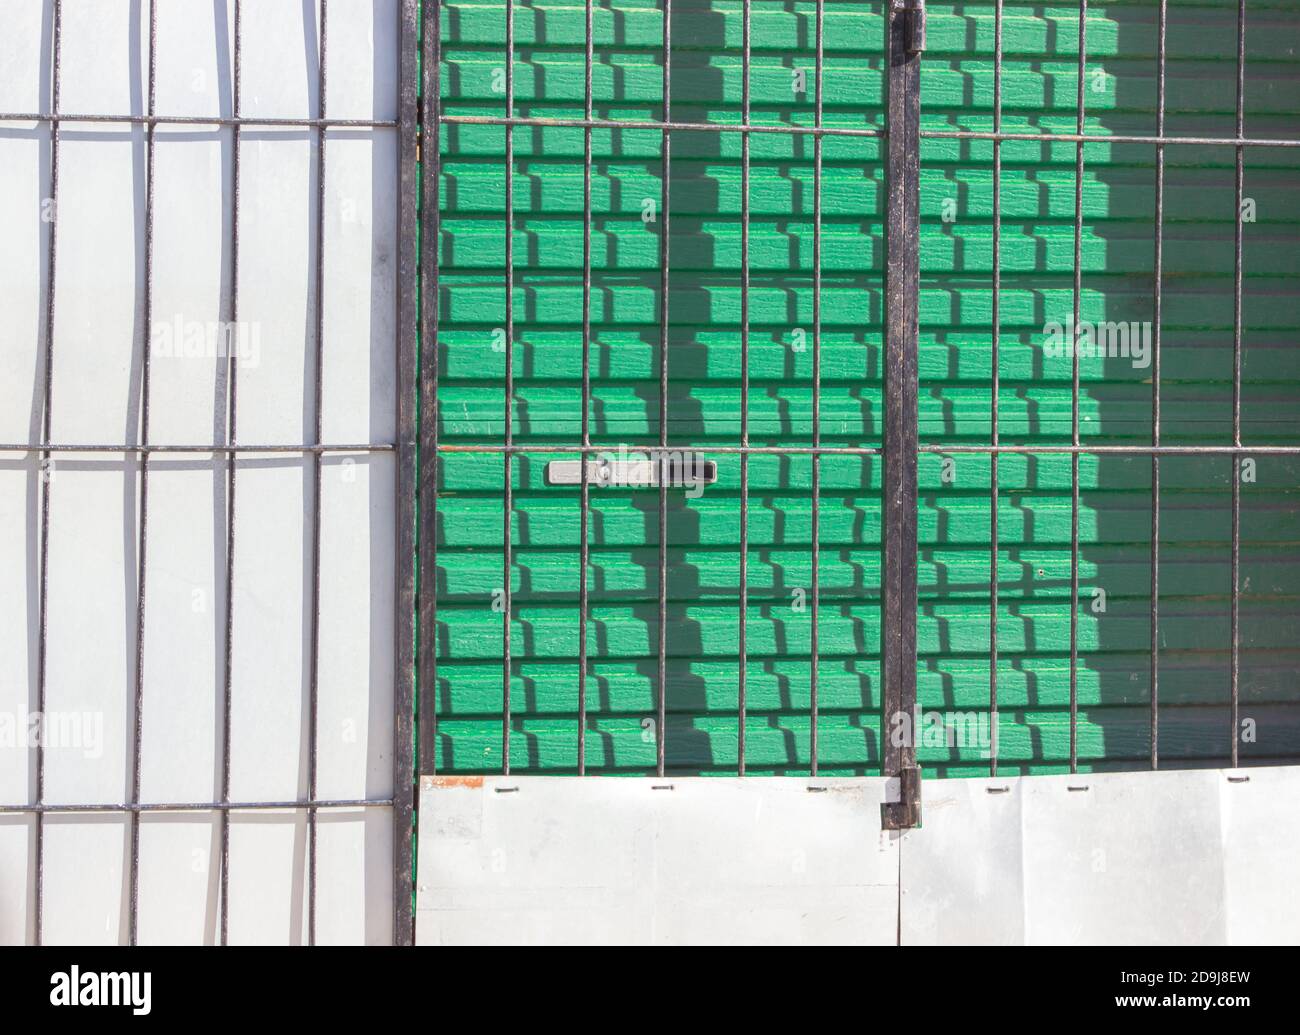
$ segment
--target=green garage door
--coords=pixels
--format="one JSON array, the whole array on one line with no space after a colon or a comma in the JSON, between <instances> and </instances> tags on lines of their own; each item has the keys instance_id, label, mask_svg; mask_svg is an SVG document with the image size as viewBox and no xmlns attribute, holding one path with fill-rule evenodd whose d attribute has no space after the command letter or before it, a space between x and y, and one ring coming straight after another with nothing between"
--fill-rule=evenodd
<instances>
[{"instance_id":1,"label":"green garage door","mask_svg":"<svg viewBox=\"0 0 1300 1035\"><path fill-rule=\"evenodd\" d=\"M748 193L742 190L742 133L694 129L673 131L668 162L656 123L663 118L663 9L616 0L594 8L593 117L635 125L591 132L591 440L612 450L660 441L663 228L669 227L667 438L717 463L717 481L696 492L668 489L664 750L671 773L736 773L740 738L742 458L742 338L748 308L748 443L805 448L813 443L814 361L819 360L821 445L880 446L884 141L873 135L826 135L821 150L821 293L814 307L815 136L752 132ZM443 451L438 478L436 592L437 770L474 774L503 768L503 608L511 620L510 770L573 773L578 763L580 488L548 480L547 464L576 454L523 452L513 457L511 589L505 594L503 453L507 358L513 375L512 443L520 445L582 442L585 130L524 124L513 128L513 305L506 309L506 129L454 118L503 115L509 90L517 117L584 118L585 6L572 0L514 4L514 61L507 75L502 0L442 4L438 371L438 435ZM1152 463L1148 455L1083 454L1078 461L1078 598L1072 590L1072 463L1067 453L1002 455L996 496L998 772L1053 772L1070 766L1071 610L1076 616L1079 768L1142 768L1150 759ZM755 453L749 458L745 772L806 773L810 765L813 613L818 611L817 736L820 773L880 772L880 456L824 455L815 538L811 457ZM917 754L932 775L989 772L991 463L988 453L924 451L920 459L920 705L934 714ZM929 446L987 445L991 437L994 147L990 140L929 137L921 143L920 436ZM1076 144L1005 140L1001 146L999 436L1002 444L1070 444L1073 363L1053 350L1056 328L1074 323ZM1229 755L1231 457L1163 456L1160 465L1160 764L1223 764ZM1231 445L1234 308L1235 148L1179 145L1165 148L1161 443ZM1079 433L1084 445L1151 442L1153 330L1156 150L1150 143L1093 143L1084 148L1078 303L1083 322L1130 334L1128 355L1080 358ZM648 773L656 764L660 574L658 488L590 489L585 760L588 773ZM1300 529L1295 456L1259 454L1240 488L1240 680L1243 762L1276 762L1300 754ZM1300 443L1297 150L1245 148L1242 443ZM1002 130L1075 133L1079 7L1006 2L1002 22ZM1158 2L1128 2L1088 8L1084 84L1088 134L1150 137L1156 129ZM1237 11L1233 3L1169 3L1166 134L1232 138L1235 128ZM676 0L672 5L671 120L732 127L744 121L744 21L741 0ZM931 3L922 76L922 130L994 128L994 4ZM751 125L812 127L816 117L816 5L752 0ZM825 0L823 125L884 129L882 4ZM1295 135L1300 10L1283 0L1250 0L1245 126L1249 137ZM742 289L747 211L749 290ZM821 592L812 594L814 537Z\"/></svg>"}]
</instances>

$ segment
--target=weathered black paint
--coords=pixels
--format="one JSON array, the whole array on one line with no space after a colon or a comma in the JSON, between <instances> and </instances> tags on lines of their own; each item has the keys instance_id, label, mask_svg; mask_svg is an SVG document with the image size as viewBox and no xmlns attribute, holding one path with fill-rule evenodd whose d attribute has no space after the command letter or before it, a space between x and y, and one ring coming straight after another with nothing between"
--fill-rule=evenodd
<instances>
[{"instance_id":1,"label":"weathered black paint","mask_svg":"<svg viewBox=\"0 0 1300 1035\"><path fill-rule=\"evenodd\" d=\"M399 946L413 943L412 863L414 794L414 729L416 566L417 302L417 242L419 230L416 208L418 137L417 107L418 45L417 0L403 0L400 11L399 104L399 237L397 379L396 575L393 810L393 941Z\"/></svg>"},{"instance_id":2,"label":"weathered black paint","mask_svg":"<svg viewBox=\"0 0 1300 1035\"><path fill-rule=\"evenodd\" d=\"M912 722L917 698L917 667L918 341L919 239L918 214L920 59L913 47L922 0L891 0L888 16L887 155L886 329L884 371L884 493L882 523L884 530L882 645L884 775L900 779L900 800L882 807L882 825L893 830L919 824L920 790Z\"/></svg>"}]
</instances>

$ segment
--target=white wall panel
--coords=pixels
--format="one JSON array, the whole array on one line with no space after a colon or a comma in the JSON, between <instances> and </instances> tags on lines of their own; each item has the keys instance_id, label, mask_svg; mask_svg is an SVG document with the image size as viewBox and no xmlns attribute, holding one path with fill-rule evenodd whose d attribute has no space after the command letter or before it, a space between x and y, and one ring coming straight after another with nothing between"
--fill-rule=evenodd
<instances>
[{"instance_id":1,"label":"white wall panel","mask_svg":"<svg viewBox=\"0 0 1300 1035\"><path fill-rule=\"evenodd\" d=\"M1292 766L1244 771L1218 782L1224 854L1223 867L1227 891L1226 938L1232 944L1300 944L1300 896L1293 890L1300 858L1300 772Z\"/></svg>"},{"instance_id":2,"label":"white wall panel","mask_svg":"<svg viewBox=\"0 0 1300 1035\"><path fill-rule=\"evenodd\" d=\"M42 260L49 230L48 189L49 124L19 122L0 124L0 226L5 227L0 243L0 366L0 442L24 442L39 434L40 408L41 343L44 339L46 265ZM49 62L41 60L51 33L49 6L22 0L0 0L0 111L35 112L45 108L49 93ZM4 579L16 570L8 563L0 565L0 615L9 603L21 607L25 596ZM0 673L0 695L9 684L9 663L14 659L7 631L0 631ZM13 484L6 480L0 490L0 512L12 520L15 500ZM26 463L27 457L0 455L0 477ZM14 541L14 529L7 524L0 528L5 542L0 551ZM17 663L22 664L24 651L16 649ZM3 629L13 628L7 620Z\"/></svg>"},{"instance_id":3,"label":"white wall panel","mask_svg":"<svg viewBox=\"0 0 1300 1035\"><path fill-rule=\"evenodd\" d=\"M218 910L220 881L219 856L220 819L215 813L154 813L142 817L140 829L141 850L139 940L143 944L214 944L218 939Z\"/></svg>"},{"instance_id":4,"label":"white wall panel","mask_svg":"<svg viewBox=\"0 0 1300 1035\"><path fill-rule=\"evenodd\" d=\"M44 823L44 892L43 939L45 944L116 945L124 940L127 928L127 857L129 841L129 818L119 814L72 815L66 814L47 816Z\"/></svg>"},{"instance_id":5,"label":"white wall panel","mask_svg":"<svg viewBox=\"0 0 1300 1035\"><path fill-rule=\"evenodd\" d=\"M902 941L921 944L1240 944L1300 942L1300 911L1291 890L1300 843L1294 819L1300 814L1300 767L1194 770L934 781L924 783L924 824L902 838Z\"/></svg>"},{"instance_id":6,"label":"white wall panel","mask_svg":"<svg viewBox=\"0 0 1300 1035\"><path fill-rule=\"evenodd\" d=\"M633 779L544 777L424 777L421 786L416 940L423 944L708 943L895 943L898 917L898 835L879 829L884 779L709 778Z\"/></svg>"},{"instance_id":7,"label":"white wall panel","mask_svg":"<svg viewBox=\"0 0 1300 1035\"><path fill-rule=\"evenodd\" d=\"M1292 890L1299 847L1300 766L924 781L922 826L900 834L880 830L879 804L887 793L884 779L427 777L422 780L416 939L425 944L703 943L1102 944L1300 943L1300 915Z\"/></svg>"},{"instance_id":8,"label":"white wall panel","mask_svg":"<svg viewBox=\"0 0 1300 1035\"><path fill-rule=\"evenodd\" d=\"M143 115L147 110L147 73L148 23L139 13L149 5L139 0L62 0L62 65L60 110L67 113L112 115L119 114Z\"/></svg>"},{"instance_id":9,"label":"white wall panel","mask_svg":"<svg viewBox=\"0 0 1300 1035\"><path fill-rule=\"evenodd\" d=\"M58 454L50 490L46 695L49 712L86 719L82 742L46 749L45 801L69 804L120 803L130 799L141 485L138 459L110 453ZM53 350L53 439L64 444L118 444L138 441L142 402L147 131L141 124L64 123L60 138ZM225 456L199 452L153 456L149 468L141 774L145 802L212 802L221 796L227 498ZM237 469L230 793L235 801L300 800L308 796L313 460L290 452L241 456ZM391 452L325 456L321 492L318 796L338 799L386 798L392 794L395 466ZM150 442L193 445L226 439L227 357L215 324L230 319L233 128L213 125L160 125L155 133ZM314 439L318 133L308 127L258 126L241 130L238 307L245 350L238 364L238 441L251 444L296 444ZM323 438L329 443L391 443L395 436L397 224L397 131L389 127L330 130L324 208ZM41 432L47 253L51 148L48 124L0 124L0 312L0 443L38 442ZM129 932L129 817L75 813L44 819L44 941L124 941ZM140 941L211 942L219 938L220 813L144 813L140 823ZM41 493L39 454L0 453L0 713L19 723L36 707ZM304 811L236 812L231 816L230 941L297 942L307 940L307 823ZM385 942L392 938L392 820L388 807L321 811L318 826L318 941ZM61 112L142 116L147 110L148 4L124 0L63 0ZM233 115L234 2L158 0L156 112L167 116ZM307 118L317 116L319 9L295 0L243 4L243 116ZM330 9L329 115L381 119L396 118L398 4L335 0ZM0 0L0 111L51 110L52 4ZM35 818L0 814L0 943L34 940ZM0 804L30 803L35 795L36 752L20 741L0 745Z\"/></svg>"},{"instance_id":10,"label":"white wall panel","mask_svg":"<svg viewBox=\"0 0 1300 1035\"><path fill-rule=\"evenodd\" d=\"M141 778L143 799L160 802L205 802L219 799L222 671L224 642L224 466L201 454L195 457L160 457L151 462L149 480L149 561L147 577Z\"/></svg>"}]
</instances>

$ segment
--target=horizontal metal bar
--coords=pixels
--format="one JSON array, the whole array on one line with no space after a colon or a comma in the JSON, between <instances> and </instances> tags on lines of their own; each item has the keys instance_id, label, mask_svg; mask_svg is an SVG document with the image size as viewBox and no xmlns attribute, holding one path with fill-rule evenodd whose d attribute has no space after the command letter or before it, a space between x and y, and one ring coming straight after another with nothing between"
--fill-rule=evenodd
<instances>
[{"instance_id":1,"label":"horizontal metal bar","mask_svg":"<svg viewBox=\"0 0 1300 1035\"><path fill-rule=\"evenodd\" d=\"M436 450L441 453L474 453L497 454L506 451L513 453L605 453L613 449L624 449L629 452L701 452L725 454L767 454L771 455L814 454L875 455L882 451L880 447L792 446L696 445L631 444L614 446L604 445L538 444L513 444L507 448L497 444L461 444L439 443Z\"/></svg>"},{"instance_id":2,"label":"horizontal metal bar","mask_svg":"<svg viewBox=\"0 0 1300 1035\"><path fill-rule=\"evenodd\" d=\"M975 139L1006 141L1010 140L1079 143L1113 143L1162 145L1177 144L1234 147L1300 147L1300 139L1288 138L1259 138L1129 135L1109 135L1070 133L1035 133L1031 132L921 129L918 136L925 138Z\"/></svg>"},{"instance_id":3,"label":"horizontal metal bar","mask_svg":"<svg viewBox=\"0 0 1300 1035\"><path fill-rule=\"evenodd\" d=\"M141 125L160 125L297 127L326 129L333 128L398 128L398 120L333 118L232 116L215 116L149 115L74 113L0 112L0 122L12 121L35 122L55 124L72 123L97 123Z\"/></svg>"},{"instance_id":4,"label":"horizontal metal bar","mask_svg":"<svg viewBox=\"0 0 1300 1035\"><path fill-rule=\"evenodd\" d=\"M333 799L327 800L167 803L36 804L24 805L0 805L0 814L98 813L174 812L250 810L289 810L315 808L343 808L392 806L393 798L366 799Z\"/></svg>"},{"instance_id":5,"label":"horizontal metal bar","mask_svg":"<svg viewBox=\"0 0 1300 1035\"><path fill-rule=\"evenodd\" d=\"M1289 446L1273 445L1246 445L1236 446L1214 445L1203 446L1151 445L1011 445L967 444L950 446L923 444L918 447L921 452L942 454L951 453L992 453L1031 454L1054 453L1089 455L1094 454L1113 454L1147 456L1152 455L1184 455L1263 454L1300 455L1300 445Z\"/></svg>"},{"instance_id":6,"label":"horizontal metal bar","mask_svg":"<svg viewBox=\"0 0 1300 1035\"><path fill-rule=\"evenodd\" d=\"M642 120L615 120L530 116L458 115L443 114L440 120L446 124L516 126L546 128L583 128L617 130L694 131L825 136L888 137L885 128L737 124ZM1133 135L1111 135L1067 133L920 129L917 135L922 138L934 138L1037 141L1041 142L1151 144L1244 147L1300 147L1300 139Z\"/></svg>"},{"instance_id":7,"label":"horizontal metal bar","mask_svg":"<svg viewBox=\"0 0 1300 1035\"><path fill-rule=\"evenodd\" d=\"M1002 444L922 444L917 447L921 453L1024 454L1060 453L1139 455L1200 455L1251 454L1300 455L1300 445L1169 445L1153 446L1149 444L1121 445L1086 445L1050 444L1034 445ZM628 452L688 452L761 455L880 455L882 447L817 446L685 445L630 444L625 447ZM514 444L508 448L508 452L531 454L555 453L568 454L609 452L610 445L533 444ZM501 444L462 444L438 443L438 453L499 454L505 449Z\"/></svg>"},{"instance_id":8,"label":"horizontal metal bar","mask_svg":"<svg viewBox=\"0 0 1300 1035\"><path fill-rule=\"evenodd\" d=\"M615 120L516 116L512 117L485 115L462 115L456 116L444 114L440 120L445 124L516 126L551 128L582 128L620 130L697 131L825 136L885 137L887 132L882 128L733 124L719 124L675 121L635 120Z\"/></svg>"},{"instance_id":9,"label":"horizontal metal bar","mask_svg":"<svg viewBox=\"0 0 1300 1035\"><path fill-rule=\"evenodd\" d=\"M81 453L128 453L145 454L168 453L205 453L228 454L255 453L296 453L313 454L335 452L392 452L396 447L391 443L322 444L149 444L65 444L0 443L0 452Z\"/></svg>"}]
</instances>

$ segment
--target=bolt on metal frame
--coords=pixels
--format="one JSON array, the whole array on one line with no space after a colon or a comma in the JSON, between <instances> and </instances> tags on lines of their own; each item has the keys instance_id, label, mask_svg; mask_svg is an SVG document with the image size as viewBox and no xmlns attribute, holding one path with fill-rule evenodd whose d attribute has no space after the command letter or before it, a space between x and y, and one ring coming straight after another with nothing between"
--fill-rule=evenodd
<instances>
[{"instance_id":1,"label":"bolt on metal frame","mask_svg":"<svg viewBox=\"0 0 1300 1035\"><path fill-rule=\"evenodd\" d=\"M417 50L417 0L401 0L399 7L399 75L398 120L328 118L326 113L328 0L320 0L318 107L317 118L245 117L241 110L242 3L234 0L232 97L230 116L176 116L157 113L157 0L148 2L147 109L144 115L67 113L60 110L63 0L53 0L50 110L42 112L0 112L0 122L31 122L50 126L50 197L58 208L60 129L66 123L101 123L144 126L146 145L140 430L138 442L80 444L52 440L58 223L50 222L44 335L42 416L39 442L0 443L0 451L37 453L44 473L58 454L95 453L139 456L140 490L129 794L125 802L46 803L44 739L36 741L35 801L0 805L0 814L34 815L34 941L40 945L44 936L44 816L58 814L122 814L129 817L128 942L135 944L139 937L140 817L146 813L214 812L220 816L220 871L219 942L227 943L229 914L230 816L232 812L304 810L308 822L307 937L314 944L317 924L317 811L379 806L393 809L394 837L393 940L408 945L413 936L410 870L413 764L410 717L414 694L414 538L415 412L411 399L415 369L416 155L415 58ZM317 138L314 288L314 435L310 443L241 443L237 435L237 357L227 356L224 443L159 443L152 440L150 422L155 143L159 126L230 127L232 139L229 321L239 317L240 137L243 126L313 129ZM194 453L226 458L226 534L220 798L213 802L141 802L150 456ZM321 467L324 454L395 452L398 456L395 509L397 515L394 787L393 796L322 800L317 794ZM237 470L240 456L258 453L295 454L310 458L312 495L307 795L301 800L233 801L230 792L233 682L232 655ZM323 441L323 284L326 139L331 128L398 130L400 155L397 381L398 442L328 443ZM41 477L36 701L38 714L45 712L46 696L51 477Z\"/></svg>"}]
</instances>

